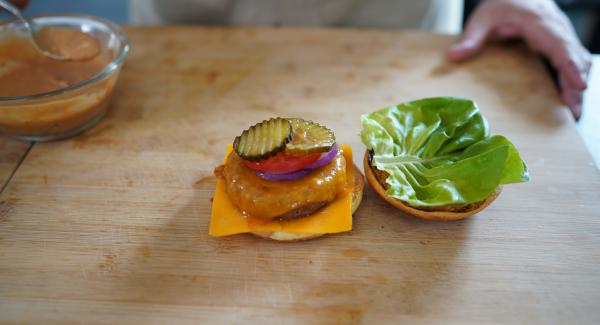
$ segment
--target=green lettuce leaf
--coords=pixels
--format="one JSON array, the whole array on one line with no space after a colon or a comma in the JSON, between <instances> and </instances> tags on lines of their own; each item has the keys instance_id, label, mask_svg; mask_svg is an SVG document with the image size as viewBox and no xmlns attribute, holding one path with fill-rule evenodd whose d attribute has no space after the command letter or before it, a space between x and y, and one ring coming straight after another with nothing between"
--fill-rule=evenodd
<instances>
[{"instance_id":1,"label":"green lettuce leaf","mask_svg":"<svg viewBox=\"0 0 600 325\"><path fill-rule=\"evenodd\" d=\"M418 100L383 109L361 116L362 127L361 140L373 154L373 164L377 169L385 171L390 175L386 180L390 187L387 191L388 195L414 206L439 206L451 204L466 204L481 201L491 194L499 185L512 183L525 182L529 180L527 168L514 145L507 138L498 135L490 136L488 124L473 101L459 98L439 97Z\"/></svg>"}]
</instances>

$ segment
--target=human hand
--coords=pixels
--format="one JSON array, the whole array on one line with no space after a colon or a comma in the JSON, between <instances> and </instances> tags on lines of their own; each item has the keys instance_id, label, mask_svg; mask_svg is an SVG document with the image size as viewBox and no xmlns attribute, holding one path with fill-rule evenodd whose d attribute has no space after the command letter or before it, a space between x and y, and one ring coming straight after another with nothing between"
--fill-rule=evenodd
<instances>
[{"instance_id":1,"label":"human hand","mask_svg":"<svg viewBox=\"0 0 600 325\"><path fill-rule=\"evenodd\" d=\"M521 38L533 50L547 57L552 65L558 72L558 79L562 98L564 102L570 109L573 115L577 120L581 115L581 108L583 93L587 86L587 80L591 65L591 55L581 44L569 20L552 0L486 0L478 6L469 19L460 40L449 49L447 53L448 59L455 62L464 61L474 56L483 46L487 41L497 39Z\"/></svg>"}]
</instances>

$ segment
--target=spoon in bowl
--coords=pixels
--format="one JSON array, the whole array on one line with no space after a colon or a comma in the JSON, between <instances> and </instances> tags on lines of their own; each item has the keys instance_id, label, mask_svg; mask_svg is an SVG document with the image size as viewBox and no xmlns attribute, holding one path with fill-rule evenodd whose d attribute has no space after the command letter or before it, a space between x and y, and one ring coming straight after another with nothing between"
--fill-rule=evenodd
<instances>
[{"instance_id":1,"label":"spoon in bowl","mask_svg":"<svg viewBox=\"0 0 600 325\"><path fill-rule=\"evenodd\" d=\"M9 2L5 0L0 0L0 6L19 19L28 30L33 44L36 49L45 56L52 59L60 61L83 61L91 59L98 55L100 51L100 46L98 40L92 36L77 30L61 27L45 27L41 28L21 14L20 10Z\"/></svg>"}]
</instances>

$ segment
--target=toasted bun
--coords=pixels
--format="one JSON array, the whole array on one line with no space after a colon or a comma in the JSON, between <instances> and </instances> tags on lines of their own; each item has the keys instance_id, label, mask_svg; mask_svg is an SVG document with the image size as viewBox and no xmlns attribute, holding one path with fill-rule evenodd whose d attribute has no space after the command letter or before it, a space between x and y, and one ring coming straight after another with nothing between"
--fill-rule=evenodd
<instances>
[{"instance_id":1,"label":"toasted bun","mask_svg":"<svg viewBox=\"0 0 600 325\"><path fill-rule=\"evenodd\" d=\"M420 209L410 206L404 202L387 195L385 185L386 187L385 178L387 178L387 173L378 170L369 163L368 150L364 157L364 168L366 177L369 184L379 196L392 205L404 212L413 216L429 220L442 221L451 221L464 219L481 211L491 204L501 192L501 187L498 187L495 191L482 201L471 204L461 205L449 205L431 208L431 207Z\"/></svg>"},{"instance_id":2,"label":"toasted bun","mask_svg":"<svg viewBox=\"0 0 600 325\"><path fill-rule=\"evenodd\" d=\"M324 234L312 234L306 233L302 234L281 232L251 232L251 234L255 235L262 238L269 239L277 241L290 242L294 242L298 241L311 239L319 237ZM351 210L353 215L358 208L361 202L363 193L364 185L364 177L356 166L352 163L352 172L354 179L354 188L352 194L352 205Z\"/></svg>"}]
</instances>

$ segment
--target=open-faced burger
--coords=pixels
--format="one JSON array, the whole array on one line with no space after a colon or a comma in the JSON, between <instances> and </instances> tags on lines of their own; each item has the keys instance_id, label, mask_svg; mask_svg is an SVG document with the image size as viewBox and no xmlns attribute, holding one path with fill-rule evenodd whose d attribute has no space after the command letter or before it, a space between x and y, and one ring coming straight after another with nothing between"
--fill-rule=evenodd
<instances>
[{"instance_id":1,"label":"open-faced burger","mask_svg":"<svg viewBox=\"0 0 600 325\"><path fill-rule=\"evenodd\" d=\"M480 212L498 197L503 184L526 182L529 178L527 168L514 145L505 137L498 135L490 136L488 124L473 101L459 98L438 97L418 100L382 109L361 117L362 127L361 138L367 149L364 159L364 169L369 184L384 200L408 214L430 220L459 220Z\"/></svg>"}]
</instances>

